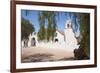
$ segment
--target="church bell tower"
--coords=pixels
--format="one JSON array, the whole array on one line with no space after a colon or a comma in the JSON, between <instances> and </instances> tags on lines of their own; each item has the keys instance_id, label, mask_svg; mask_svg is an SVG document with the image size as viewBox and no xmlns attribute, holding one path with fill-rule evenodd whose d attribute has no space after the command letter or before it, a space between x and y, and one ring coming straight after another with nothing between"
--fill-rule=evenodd
<instances>
[{"instance_id":1,"label":"church bell tower","mask_svg":"<svg viewBox=\"0 0 100 73\"><path fill-rule=\"evenodd\" d=\"M71 20L66 20L64 32L66 34L64 36L66 44L68 40L68 35L69 31L72 27Z\"/></svg>"},{"instance_id":2,"label":"church bell tower","mask_svg":"<svg viewBox=\"0 0 100 73\"><path fill-rule=\"evenodd\" d=\"M72 25L71 20L67 20L65 24L65 29L70 28L72 28Z\"/></svg>"}]
</instances>

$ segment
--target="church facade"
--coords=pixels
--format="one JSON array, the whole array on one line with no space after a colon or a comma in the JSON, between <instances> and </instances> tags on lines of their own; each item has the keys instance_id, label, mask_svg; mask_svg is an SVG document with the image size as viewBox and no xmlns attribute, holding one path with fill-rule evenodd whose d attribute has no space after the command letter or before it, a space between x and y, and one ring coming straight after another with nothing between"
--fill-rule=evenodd
<instances>
[{"instance_id":1,"label":"church facade","mask_svg":"<svg viewBox=\"0 0 100 73\"><path fill-rule=\"evenodd\" d=\"M46 47L50 46L50 43L53 49L55 46L52 45L56 43L59 43L55 45L59 45L65 48L70 48L75 49L79 47L80 46L76 44L78 43L72 28L72 25L71 20L67 20L65 24L65 27L63 31L62 31L58 29L57 28L54 36L54 40L50 42L47 43L43 42L42 43L38 42L37 33L33 32L33 33L29 35L28 43L28 47L37 46L48 46ZM24 47L24 42L25 42L23 39L22 43L22 47ZM43 44L44 43L44 45L40 45ZM51 42L52 42L53 43L51 43Z\"/></svg>"}]
</instances>

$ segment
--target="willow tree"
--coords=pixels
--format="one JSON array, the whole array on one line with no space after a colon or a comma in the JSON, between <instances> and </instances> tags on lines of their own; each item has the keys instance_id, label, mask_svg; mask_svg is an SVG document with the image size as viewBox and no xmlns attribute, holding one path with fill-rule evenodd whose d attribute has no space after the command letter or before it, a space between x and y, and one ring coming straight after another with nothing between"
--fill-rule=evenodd
<instances>
[{"instance_id":1,"label":"willow tree","mask_svg":"<svg viewBox=\"0 0 100 73\"><path fill-rule=\"evenodd\" d=\"M41 28L39 29L38 36L38 40L42 40L46 39L46 30L44 25L41 25Z\"/></svg>"},{"instance_id":2,"label":"willow tree","mask_svg":"<svg viewBox=\"0 0 100 73\"><path fill-rule=\"evenodd\" d=\"M39 18L38 16L39 20L40 30L39 29L38 35L38 39L41 40L47 40L48 41L53 40L55 31L56 29L56 12L50 11L40 11L39 14ZM45 38L40 38L43 37ZM44 30L45 30L45 31L44 32Z\"/></svg>"}]
</instances>

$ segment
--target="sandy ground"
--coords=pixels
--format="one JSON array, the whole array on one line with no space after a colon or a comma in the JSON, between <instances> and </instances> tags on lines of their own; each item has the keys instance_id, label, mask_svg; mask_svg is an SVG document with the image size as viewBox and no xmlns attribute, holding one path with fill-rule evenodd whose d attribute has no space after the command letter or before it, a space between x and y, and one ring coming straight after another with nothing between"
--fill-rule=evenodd
<instances>
[{"instance_id":1,"label":"sandy ground","mask_svg":"<svg viewBox=\"0 0 100 73\"><path fill-rule=\"evenodd\" d=\"M63 49L59 48L55 49L47 48L35 47L31 47L29 48L23 48L22 51L22 58L28 57L28 56L40 53L43 54L52 54L55 59L68 58L74 57L73 51L71 50Z\"/></svg>"}]
</instances>

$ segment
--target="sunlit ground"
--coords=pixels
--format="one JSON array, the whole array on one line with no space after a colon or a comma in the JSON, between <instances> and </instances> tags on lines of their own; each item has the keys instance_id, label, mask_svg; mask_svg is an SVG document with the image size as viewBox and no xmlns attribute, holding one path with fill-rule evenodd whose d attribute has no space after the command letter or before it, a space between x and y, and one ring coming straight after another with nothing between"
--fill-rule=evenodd
<instances>
[{"instance_id":1,"label":"sunlit ground","mask_svg":"<svg viewBox=\"0 0 100 73\"><path fill-rule=\"evenodd\" d=\"M70 60L74 60L74 54L72 50L57 48L58 49L54 48L53 49L51 48L45 48L41 47L43 48L39 47L30 47L26 48L22 48L22 52L21 61L22 63L33 62L42 62L53 61L57 61Z\"/></svg>"}]
</instances>

